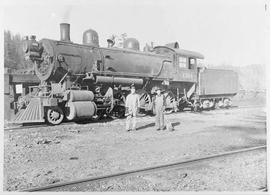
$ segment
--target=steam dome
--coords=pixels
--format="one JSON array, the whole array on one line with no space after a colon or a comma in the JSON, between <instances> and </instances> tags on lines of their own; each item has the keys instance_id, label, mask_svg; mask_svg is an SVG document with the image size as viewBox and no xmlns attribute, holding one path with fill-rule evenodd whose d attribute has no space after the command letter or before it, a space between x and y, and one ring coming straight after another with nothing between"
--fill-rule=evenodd
<instances>
[{"instance_id":1,"label":"steam dome","mask_svg":"<svg viewBox=\"0 0 270 195\"><path fill-rule=\"evenodd\" d=\"M90 30L86 30L83 34L83 44L91 46L99 47L99 39L98 34L95 30L89 29Z\"/></svg>"},{"instance_id":2,"label":"steam dome","mask_svg":"<svg viewBox=\"0 0 270 195\"><path fill-rule=\"evenodd\" d=\"M123 46L123 47L127 49L140 50L140 48L139 41L137 39L133 38L128 38L124 41Z\"/></svg>"}]
</instances>

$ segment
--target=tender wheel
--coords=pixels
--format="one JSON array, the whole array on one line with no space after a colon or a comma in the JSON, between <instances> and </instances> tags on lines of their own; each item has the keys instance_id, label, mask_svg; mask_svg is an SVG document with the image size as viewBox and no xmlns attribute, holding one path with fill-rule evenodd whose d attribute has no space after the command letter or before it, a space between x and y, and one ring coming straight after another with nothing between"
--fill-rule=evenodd
<instances>
[{"instance_id":1,"label":"tender wheel","mask_svg":"<svg viewBox=\"0 0 270 195\"><path fill-rule=\"evenodd\" d=\"M207 98L206 100L203 100L202 103L202 107L204 110L208 110L210 107L210 102Z\"/></svg>"},{"instance_id":2,"label":"tender wheel","mask_svg":"<svg viewBox=\"0 0 270 195\"><path fill-rule=\"evenodd\" d=\"M200 112L201 111L201 107L199 102L195 103L193 110L195 112Z\"/></svg>"},{"instance_id":3,"label":"tender wheel","mask_svg":"<svg viewBox=\"0 0 270 195\"><path fill-rule=\"evenodd\" d=\"M49 108L47 111L47 118L46 118L48 123L53 125L57 125L61 123L63 121L64 117L64 115L62 109L58 107L51 107L53 108Z\"/></svg>"},{"instance_id":4,"label":"tender wheel","mask_svg":"<svg viewBox=\"0 0 270 195\"><path fill-rule=\"evenodd\" d=\"M223 108L224 105L222 100L219 100L217 104L216 103L216 108L220 109Z\"/></svg>"},{"instance_id":5,"label":"tender wheel","mask_svg":"<svg viewBox=\"0 0 270 195\"><path fill-rule=\"evenodd\" d=\"M210 100L209 106L211 110L214 110L215 108L215 101L214 100Z\"/></svg>"},{"instance_id":6,"label":"tender wheel","mask_svg":"<svg viewBox=\"0 0 270 195\"><path fill-rule=\"evenodd\" d=\"M232 103L230 99L226 98L225 98L223 102L224 106L224 108L228 108L231 107Z\"/></svg>"}]
</instances>

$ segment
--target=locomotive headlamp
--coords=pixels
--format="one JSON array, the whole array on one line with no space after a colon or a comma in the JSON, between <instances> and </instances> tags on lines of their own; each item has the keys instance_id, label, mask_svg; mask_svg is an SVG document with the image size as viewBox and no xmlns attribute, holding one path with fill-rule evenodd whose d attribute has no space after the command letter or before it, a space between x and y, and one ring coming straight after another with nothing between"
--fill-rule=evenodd
<instances>
[{"instance_id":1,"label":"locomotive headlamp","mask_svg":"<svg viewBox=\"0 0 270 195\"><path fill-rule=\"evenodd\" d=\"M30 38L30 40L28 40L28 37L25 37L25 39L22 44L22 49L27 55L34 56L39 56L41 52L42 54L43 48L42 44L40 44L40 43L36 41L36 37L35 35L31 35Z\"/></svg>"}]
</instances>

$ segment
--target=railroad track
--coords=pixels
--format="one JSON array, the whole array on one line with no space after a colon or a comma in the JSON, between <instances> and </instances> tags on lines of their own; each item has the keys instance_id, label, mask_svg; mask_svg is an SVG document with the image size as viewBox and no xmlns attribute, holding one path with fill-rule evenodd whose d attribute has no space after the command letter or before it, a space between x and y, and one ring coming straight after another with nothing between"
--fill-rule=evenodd
<instances>
[{"instance_id":1,"label":"railroad track","mask_svg":"<svg viewBox=\"0 0 270 195\"><path fill-rule=\"evenodd\" d=\"M106 175L102 176L85 178L83 179L60 183L48 185L46 186L27 189L23 190L23 191L27 192L42 191L55 191L66 187L70 187L82 184L83 183L88 183L92 182L101 181L118 178L129 176L139 175L148 173L152 173L160 171L182 168L197 164L202 162L211 160L224 157L253 151L266 149L266 145L261 145L263 146L259 146L236 150L213 155L206 156L201 158L197 158L184 161L181 161L173 163L161 165L139 169L121 172ZM257 191L267 191L267 187L261 187L257 189L259 190Z\"/></svg>"},{"instance_id":2,"label":"railroad track","mask_svg":"<svg viewBox=\"0 0 270 195\"><path fill-rule=\"evenodd\" d=\"M4 131L9 131L25 129L29 129L43 127L52 127L52 125L44 124L34 124L32 125L24 125L13 127L8 128L4 128ZM254 108L261 107L263 106L234 106L229 109L227 110L233 109L250 108ZM106 122L111 121L113 120L109 119L111 120L107 119L101 119L103 120L94 121L90 121L84 122L86 123L85 124L90 123ZM69 122L65 122L60 125L71 125L78 124L76 125L83 124L84 124L84 123ZM226 110L228 109L219 109L222 110ZM174 113L169 113L172 114L176 114ZM124 119L119 119L122 120Z\"/></svg>"},{"instance_id":3,"label":"railroad track","mask_svg":"<svg viewBox=\"0 0 270 195\"><path fill-rule=\"evenodd\" d=\"M267 192L267 190L268 192L267 187L260 187L258 190L262 192Z\"/></svg>"},{"instance_id":4,"label":"railroad track","mask_svg":"<svg viewBox=\"0 0 270 195\"><path fill-rule=\"evenodd\" d=\"M50 125L46 123L41 123L43 124L31 124L16 126L17 127L4 128L5 131L9 131L25 129L29 129L43 127L53 127L53 125ZM72 121L64 122L59 125L56 125L56 127L59 126L63 126L63 125L67 126L74 125L80 125L92 123L107 122L114 120L112 118L110 119L102 119L97 121L95 120L90 120L83 122L84 121L79 122L81 121L76 122Z\"/></svg>"},{"instance_id":5,"label":"railroad track","mask_svg":"<svg viewBox=\"0 0 270 195\"><path fill-rule=\"evenodd\" d=\"M15 130L28 129L43 127L52 127L52 125L44 124L34 124L32 125L22 125L14 127L8 128L4 128L4 131L11 131ZM65 123L60 124L62 125L71 125L76 123L73 122L67 122Z\"/></svg>"}]
</instances>

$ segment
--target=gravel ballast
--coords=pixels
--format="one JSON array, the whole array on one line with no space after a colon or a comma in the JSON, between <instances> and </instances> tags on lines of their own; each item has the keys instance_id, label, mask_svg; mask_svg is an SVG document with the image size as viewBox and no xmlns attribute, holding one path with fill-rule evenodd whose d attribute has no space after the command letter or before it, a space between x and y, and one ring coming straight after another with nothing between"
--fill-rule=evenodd
<instances>
[{"instance_id":1,"label":"gravel ballast","mask_svg":"<svg viewBox=\"0 0 270 195\"><path fill-rule=\"evenodd\" d=\"M65 125L61 126L32 128L23 130L5 131L4 136L4 190L11 191L46 185L54 183L68 181L92 176L96 176L166 163L213 154L226 151L265 144L266 142L266 115L264 107L222 110L218 110L200 113L193 113L189 112L169 114L165 116L170 120L176 131L156 131L154 127L154 117L143 117L138 120L138 131L125 132L125 119L119 119L107 122ZM261 160L259 166L263 171L266 164L266 160ZM177 188L172 187L170 190L185 190L184 186ZM262 174L259 171L257 177L264 178L267 173ZM239 187L239 190L249 190L248 187ZM217 185L214 189L221 189ZM232 190L236 189L231 187Z\"/></svg>"}]
</instances>

